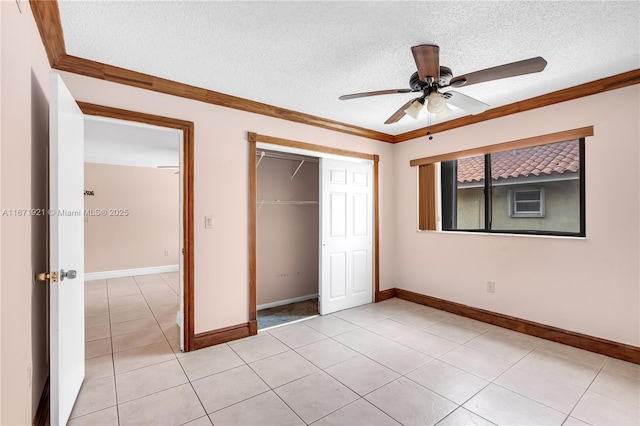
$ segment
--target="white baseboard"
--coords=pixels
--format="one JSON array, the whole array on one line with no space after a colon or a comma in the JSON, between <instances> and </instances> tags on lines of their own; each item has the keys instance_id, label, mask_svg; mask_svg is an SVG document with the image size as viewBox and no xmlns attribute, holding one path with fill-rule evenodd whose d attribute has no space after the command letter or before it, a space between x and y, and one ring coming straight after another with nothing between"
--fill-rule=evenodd
<instances>
[{"instance_id":1,"label":"white baseboard","mask_svg":"<svg viewBox=\"0 0 640 426\"><path fill-rule=\"evenodd\" d=\"M171 272L179 272L179 265L166 265L164 266L150 267L119 270L85 273L84 273L85 281L116 278L132 276L156 274Z\"/></svg>"},{"instance_id":2,"label":"white baseboard","mask_svg":"<svg viewBox=\"0 0 640 426\"><path fill-rule=\"evenodd\" d=\"M289 299L272 302L260 305L258 305L256 309L258 310L281 306L289 304L308 300L318 298L318 294L312 294Z\"/></svg>"}]
</instances>

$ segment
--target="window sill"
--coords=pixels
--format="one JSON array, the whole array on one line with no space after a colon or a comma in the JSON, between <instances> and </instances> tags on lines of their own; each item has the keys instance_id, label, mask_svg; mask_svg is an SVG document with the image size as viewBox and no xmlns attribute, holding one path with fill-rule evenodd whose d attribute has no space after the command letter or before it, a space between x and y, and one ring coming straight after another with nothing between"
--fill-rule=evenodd
<instances>
[{"instance_id":1,"label":"window sill","mask_svg":"<svg viewBox=\"0 0 640 426\"><path fill-rule=\"evenodd\" d=\"M478 232L470 231L458 231L436 230L415 230L419 233L453 234L454 235L478 235L489 236L512 237L538 238L555 239L587 240L587 236L559 235L530 234L524 233L514 233L490 232L476 231Z\"/></svg>"}]
</instances>

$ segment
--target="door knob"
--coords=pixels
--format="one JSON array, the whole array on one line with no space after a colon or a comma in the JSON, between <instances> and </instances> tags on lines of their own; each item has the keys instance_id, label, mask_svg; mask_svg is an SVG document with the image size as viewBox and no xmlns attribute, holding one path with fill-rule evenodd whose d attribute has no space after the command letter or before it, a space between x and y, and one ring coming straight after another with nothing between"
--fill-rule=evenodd
<instances>
[{"instance_id":1,"label":"door knob","mask_svg":"<svg viewBox=\"0 0 640 426\"><path fill-rule=\"evenodd\" d=\"M75 279L77 274L76 270L70 270L65 272L63 268L60 272L60 281L62 281L66 278L71 279Z\"/></svg>"}]
</instances>

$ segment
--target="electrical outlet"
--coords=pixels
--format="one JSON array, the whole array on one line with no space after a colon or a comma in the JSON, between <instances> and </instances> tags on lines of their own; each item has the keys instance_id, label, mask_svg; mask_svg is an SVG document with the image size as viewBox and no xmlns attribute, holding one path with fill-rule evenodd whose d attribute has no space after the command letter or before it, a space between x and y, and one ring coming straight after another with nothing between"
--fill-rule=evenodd
<instances>
[{"instance_id":1,"label":"electrical outlet","mask_svg":"<svg viewBox=\"0 0 640 426\"><path fill-rule=\"evenodd\" d=\"M167 256L169 256L169 250L167 249L164 250L164 255Z\"/></svg>"},{"instance_id":2,"label":"electrical outlet","mask_svg":"<svg viewBox=\"0 0 640 426\"><path fill-rule=\"evenodd\" d=\"M487 281L487 292L491 293L495 293L495 282L491 281Z\"/></svg>"}]
</instances>

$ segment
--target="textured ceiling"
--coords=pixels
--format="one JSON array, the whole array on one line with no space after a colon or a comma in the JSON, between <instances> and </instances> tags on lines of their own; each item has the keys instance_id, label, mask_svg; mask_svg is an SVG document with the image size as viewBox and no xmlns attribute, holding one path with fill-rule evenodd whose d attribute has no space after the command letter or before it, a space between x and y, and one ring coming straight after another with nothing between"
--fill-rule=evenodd
<instances>
[{"instance_id":1,"label":"textured ceiling","mask_svg":"<svg viewBox=\"0 0 640 426\"><path fill-rule=\"evenodd\" d=\"M182 131L132 122L99 117L87 116L84 123L85 139L85 162L146 167L171 166L178 166L180 161L179 156L179 144L182 137Z\"/></svg>"},{"instance_id":2,"label":"textured ceiling","mask_svg":"<svg viewBox=\"0 0 640 426\"><path fill-rule=\"evenodd\" d=\"M408 88L408 78L416 70L410 47L419 44L436 44L440 46L440 64L452 68L454 76L537 56L543 57L549 62L544 72L455 89L495 107L640 68L640 1L596 1L562 2L540 1L424 1L352 2L330 1L317 2L165 1L59 1L65 43L69 54L264 103L392 134L397 134L427 126L427 114L416 121L407 116L395 124L385 126L384 121L404 103L415 97L415 93L390 95L343 101L337 100L340 95L374 90ZM446 120L467 114L456 109Z\"/></svg>"}]
</instances>

